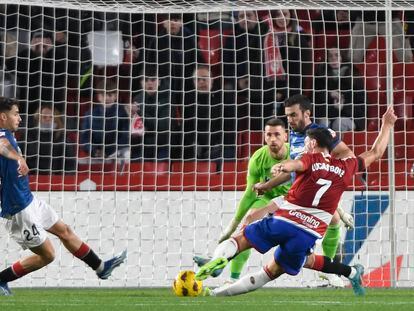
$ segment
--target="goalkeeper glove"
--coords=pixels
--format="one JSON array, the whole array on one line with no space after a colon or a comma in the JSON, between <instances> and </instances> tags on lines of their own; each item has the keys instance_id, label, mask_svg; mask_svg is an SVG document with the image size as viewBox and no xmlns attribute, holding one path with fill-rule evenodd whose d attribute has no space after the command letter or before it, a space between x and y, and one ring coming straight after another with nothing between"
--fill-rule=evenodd
<instances>
[{"instance_id":1,"label":"goalkeeper glove","mask_svg":"<svg viewBox=\"0 0 414 311\"><path fill-rule=\"evenodd\" d=\"M354 219L352 215L346 212L340 207L339 208L338 206L337 211L342 221L345 224L345 228L348 230L354 229Z\"/></svg>"},{"instance_id":2,"label":"goalkeeper glove","mask_svg":"<svg viewBox=\"0 0 414 311\"><path fill-rule=\"evenodd\" d=\"M233 218L232 220L225 229L220 237L218 241L220 243L229 238L235 231L240 223L241 222Z\"/></svg>"}]
</instances>

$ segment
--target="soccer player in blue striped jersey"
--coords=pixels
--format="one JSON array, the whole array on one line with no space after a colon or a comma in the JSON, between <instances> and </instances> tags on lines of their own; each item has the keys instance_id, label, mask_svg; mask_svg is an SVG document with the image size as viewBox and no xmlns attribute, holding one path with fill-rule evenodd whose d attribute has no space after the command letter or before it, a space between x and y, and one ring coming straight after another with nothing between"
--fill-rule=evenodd
<instances>
[{"instance_id":1,"label":"soccer player in blue striped jersey","mask_svg":"<svg viewBox=\"0 0 414 311\"><path fill-rule=\"evenodd\" d=\"M106 279L111 275L112 270L121 264L126 259L126 251L107 261L102 261L89 246L85 243L74 233L70 227L60 220L56 212L45 202L36 198L30 191L27 166L13 133L18 130L20 119L18 104L16 100L0 96L0 168L1 190L1 209L0 216L6 219L5 226L11 237L24 249L30 249L33 254L19 260L7 268L0 272L0 295L11 295L8 283L45 266L53 261L55 256L54 247L47 236L47 232L56 235L67 249L75 256L82 260L94 270L99 278Z\"/></svg>"},{"instance_id":2,"label":"soccer player in blue striped jersey","mask_svg":"<svg viewBox=\"0 0 414 311\"><path fill-rule=\"evenodd\" d=\"M311 121L311 117L312 105L309 99L305 95L298 94L288 98L285 102L285 111L290 129L289 139L290 147L290 158L293 160L300 158L305 146L306 131L309 129L320 128L326 128L326 126L317 124ZM323 254L333 260L336 254L340 239L340 218L344 222L347 228L353 228L353 217L349 214L343 211L339 206L336 213L335 213L323 239L322 244ZM338 158L343 158L343 156L352 152L345 143L341 141L334 131L329 129L333 137L332 144L329 149L333 157ZM266 183L259 184L255 186L256 190L260 193L266 191L291 179L293 183L295 174L280 174ZM328 278L328 281L334 286L342 287L343 283L334 275L322 275L323 278Z\"/></svg>"}]
</instances>

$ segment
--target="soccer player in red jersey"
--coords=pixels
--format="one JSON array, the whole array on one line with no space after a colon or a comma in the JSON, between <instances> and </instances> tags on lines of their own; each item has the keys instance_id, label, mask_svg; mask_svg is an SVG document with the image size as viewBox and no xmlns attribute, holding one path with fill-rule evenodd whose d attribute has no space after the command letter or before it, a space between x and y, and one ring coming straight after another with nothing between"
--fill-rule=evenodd
<instances>
[{"instance_id":1,"label":"soccer player in red jersey","mask_svg":"<svg viewBox=\"0 0 414 311\"><path fill-rule=\"evenodd\" d=\"M311 113L313 110L311 101L305 96L301 94L297 94L288 98L285 102L285 111L288 121L290 129L289 138L291 159L298 159L304 151L305 146L306 130L316 128L326 128L326 126L312 122ZM324 255L334 260L340 241L341 234L340 231L340 219L344 222L346 229L353 229L353 217L339 206L336 211L321 242L322 249ZM337 158L343 158L354 154L333 130L331 132L333 136L332 145L328 147L332 155ZM289 179L294 179L295 173L287 174L279 174L275 177L264 183L259 183L254 186L259 192L263 191L267 191ZM320 277L328 280L329 285L336 287L344 287L343 280L333 274L331 275L321 274Z\"/></svg>"},{"instance_id":2,"label":"soccer player in red jersey","mask_svg":"<svg viewBox=\"0 0 414 311\"><path fill-rule=\"evenodd\" d=\"M253 247L261 253L265 253L273 247L278 246L275 251L274 257L263 269L258 272L247 275L235 283L212 290L207 289L206 294L217 296L232 296L252 291L285 273L292 275L297 275L303 267L314 268L330 272L321 257L311 255L316 240L323 236L332 218L342 194L352 182L353 176L359 171L363 170L375 161L381 158L386 149L390 135L390 131L397 118L391 105L382 118L382 125L381 130L371 149L357 157L353 156L342 159L335 159L329 155L329 146L333 137L329 130L321 128L308 130L305 142L307 152L298 160L288 160L276 165L275 170L282 172L296 172L297 176L293 185L286 196L276 198L264 209L275 214L253 223L245 227L243 231L218 245L214 253L213 259L199 270L196 275L197 279L201 280L205 279L218 269L222 269L230 259L242 251ZM363 268L360 264L353 267L340 264L343 269L342 274L348 277L356 294L361 295L365 293L361 280Z\"/></svg>"}]
</instances>

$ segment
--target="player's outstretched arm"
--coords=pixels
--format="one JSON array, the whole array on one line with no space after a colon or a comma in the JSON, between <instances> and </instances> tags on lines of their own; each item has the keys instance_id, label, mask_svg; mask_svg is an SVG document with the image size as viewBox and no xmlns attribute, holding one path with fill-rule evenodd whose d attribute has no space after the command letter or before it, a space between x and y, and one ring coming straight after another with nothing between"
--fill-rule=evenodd
<instances>
[{"instance_id":1,"label":"player's outstretched arm","mask_svg":"<svg viewBox=\"0 0 414 311\"><path fill-rule=\"evenodd\" d=\"M276 176L280 173L300 172L304 171L304 163L300 160L286 160L282 162L277 164L275 164L272 168L272 173L275 177Z\"/></svg>"},{"instance_id":2,"label":"player's outstretched arm","mask_svg":"<svg viewBox=\"0 0 414 311\"><path fill-rule=\"evenodd\" d=\"M341 141L332 151L331 154L332 156L338 159L341 159L350 157L354 157L354 153L353 152L345 143Z\"/></svg>"},{"instance_id":3,"label":"player's outstretched arm","mask_svg":"<svg viewBox=\"0 0 414 311\"><path fill-rule=\"evenodd\" d=\"M272 176L275 176L274 177L268 181L255 184L252 189L257 192L259 194L261 194L289 181L291 177L289 173L285 173L281 172Z\"/></svg>"},{"instance_id":4,"label":"player's outstretched arm","mask_svg":"<svg viewBox=\"0 0 414 311\"><path fill-rule=\"evenodd\" d=\"M3 138L1 139L0 140L0 155L4 157L12 160L16 160L18 163L18 172L19 174L24 176L28 174L29 173L29 169L25 160L13 147L10 143L7 138Z\"/></svg>"},{"instance_id":5,"label":"player's outstretched arm","mask_svg":"<svg viewBox=\"0 0 414 311\"><path fill-rule=\"evenodd\" d=\"M389 106L387 110L382 117L382 125L379 134L370 150L361 154L359 157L364 161L365 167L367 167L374 162L382 157L387 147L389 141L390 135L390 131L393 127L398 117L395 115L393 107Z\"/></svg>"}]
</instances>

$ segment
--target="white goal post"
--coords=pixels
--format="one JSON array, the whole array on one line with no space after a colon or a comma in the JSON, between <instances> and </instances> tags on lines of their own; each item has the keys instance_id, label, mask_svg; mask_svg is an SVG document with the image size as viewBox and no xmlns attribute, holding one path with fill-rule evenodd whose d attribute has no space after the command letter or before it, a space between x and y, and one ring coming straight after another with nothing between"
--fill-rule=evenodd
<instances>
[{"instance_id":1,"label":"white goal post","mask_svg":"<svg viewBox=\"0 0 414 311\"><path fill-rule=\"evenodd\" d=\"M314 120L332 127L357 154L371 146L378 132L382 114L391 103L399 116L387 155L355 180L343 197L342 207L355 216L356 229L348 232L342 227L340 255L347 264L361 262L366 268L365 283L373 287L412 287L414 279L414 138L414 45L414 4L407 0L326 0L322 1L162 0L63 1L49 0L11 2L2 0L0 4L0 96L16 97L21 104L22 122L17 138L30 167L32 191L52 205L63 219L105 259L128 248L128 262L116 271L109 281L101 281L80 261L72 256L54 239L57 255L54 263L15 282L20 287L159 287L170 286L178 270L195 269L191 257L196 254L212 254L220 234L235 212L245 186L248 158L263 142L263 123L274 116L284 118L283 102L290 95L303 93L312 99ZM1 269L25 255L0 227ZM295 278L285 276L270 285L298 287L323 285L316 273L305 271ZM253 254L245 271L257 270L271 255ZM221 284L229 275L227 269L222 276L209 282L212 286Z\"/></svg>"}]
</instances>

